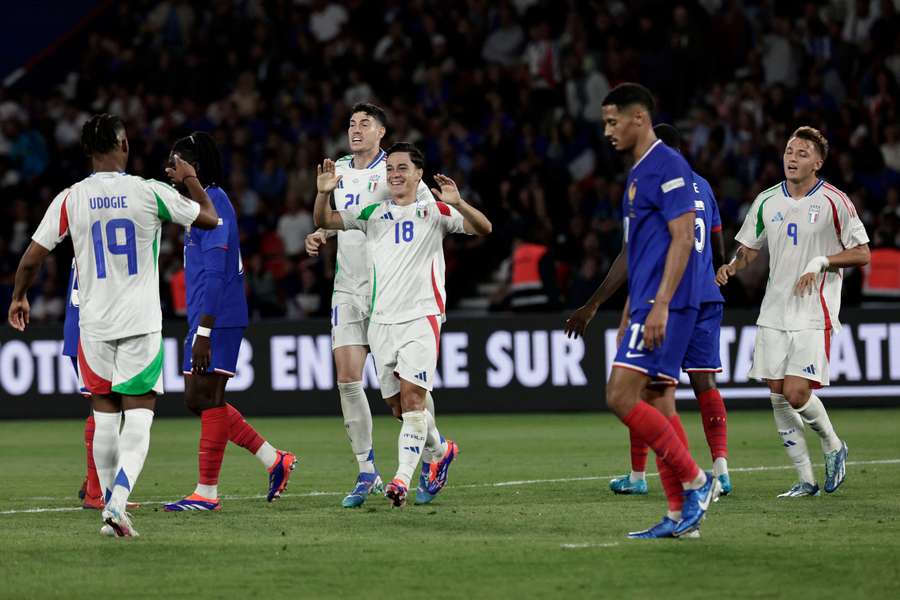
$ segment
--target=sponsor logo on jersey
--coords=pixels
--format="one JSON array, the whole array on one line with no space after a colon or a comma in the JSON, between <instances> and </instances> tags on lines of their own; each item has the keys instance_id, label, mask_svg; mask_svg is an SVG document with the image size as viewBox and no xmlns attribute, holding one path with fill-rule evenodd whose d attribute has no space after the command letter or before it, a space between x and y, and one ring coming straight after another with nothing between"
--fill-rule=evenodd
<instances>
[{"instance_id":1,"label":"sponsor logo on jersey","mask_svg":"<svg viewBox=\"0 0 900 600\"><path fill-rule=\"evenodd\" d=\"M810 224L814 224L817 222L820 212L820 205L810 205L808 213L808 219Z\"/></svg>"},{"instance_id":2,"label":"sponsor logo on jersey","mask_svg":"<svg viewBox=\"0 0 900 600\"><path fill-rule=\"evenodd\" d=\"M380 219L385 220L392 220L394 219L391 213L391 212L388 211L383 214L380 218Z\"/></svg>"},{"instance_id":3,"label":"sponsor logo on jersey","mask_svg":"<svg viewBox=\"0 0 900 600\"><path fill-rule=\"evenodd\" d=\"M785 219L784 218L783 214L779 211L773 217L771 221L772 223L781 222Z\"/></svg>"}]
</instances>

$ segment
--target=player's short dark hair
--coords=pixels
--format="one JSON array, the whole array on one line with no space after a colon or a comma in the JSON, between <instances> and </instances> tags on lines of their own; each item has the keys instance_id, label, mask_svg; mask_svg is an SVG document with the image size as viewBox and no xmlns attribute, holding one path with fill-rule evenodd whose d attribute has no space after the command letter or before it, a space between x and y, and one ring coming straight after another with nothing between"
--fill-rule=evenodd
<instances>
[{"instance_id":1,"label":"player's short dark hair","mask_svg":"<svg viewBox=\"0 0 900 600\"><path fill-rule=\"evenodd\" d=\"M125 130L125 123L120 117L107 113L93 115L83 126L81 140L82 146L87 156L101 155L111 152L119 146L119 133Z\"/></svg>"},{"instance_id":2,"label":"player's short dark hair","mask_svg":"<svg viewBox=\"0 0 900 600\"><path fill-rule=\"evenodd\" d=\"M204 187L212 185L220 185L224 178L221 156L213 137L205 132L196 131L188 136L179 139L173 144L172 152L178 154L184 160L190 163L198 165L197 176Z\"/></svg>"},{"instance_id":3,"label":"player's short dark hair","mask_svg":"<svg viewBox=\"0 0 900 600\"><path fill-rule=\"evenodd\" d=\"M682 139L680 131L672 125L667 123L662 123L654 126L653 130L656 136L666 145L676 150L680 150Z\"/></svg>"},{"instance_id":4,"label":"player's short dark hair","mask_svg":"<svg viewBox=\"0 0 900 600\"><path fill-rule=\"evenodd\" d=\"M412 143L404 142L396 142L386 151L387 157L395 153L405 152L409 154L411 160L416 167L423 170L425 162L423 153L414 145Z\"/></svg>"},{"instance_id":5,"label":"player's short dark hair","mask_svg":"<svg viewBox=\"0 0 900 600\"><path fill-rule=\"evenodd\" d=\"M791 136L811 142L817 149L824 163L827 157L829 149L829 145L827 139L821 131L809 126L801 126L794 131Z\"/></svg>"},{"instance_id":6,"label":"player's short dark hair","mask_svg":"<svg viewBox=\"0 0 900 600\"><path fill-rule=\"evenodd\" d=\"M647 88L639 84L631 82L627 82L618 85L609 92L602 102L602 106L615 106L620 110L635 105L639 105L645 108L651 115L655 108L655 102L651 93Z\"/></svg>"},{"instance_id":7,"label":"player's short dark hair","mask_svg":"<svg viewBox=\"0 0 900 600\"><path fill-rule=\"evenodd\" d=\"M384 110L378 106L370 103L356 103L351 109L350 115L352 115L361 112L377 120L383 127L387 128L388 124L387 120L387 116Z\"/></svg>"}]
</instances>

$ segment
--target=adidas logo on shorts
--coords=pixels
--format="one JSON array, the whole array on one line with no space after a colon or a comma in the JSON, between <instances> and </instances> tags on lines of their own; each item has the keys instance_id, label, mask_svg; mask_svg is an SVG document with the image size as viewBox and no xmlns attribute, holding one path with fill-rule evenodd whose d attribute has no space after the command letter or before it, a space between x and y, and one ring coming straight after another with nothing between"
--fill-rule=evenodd
<instances>
[{"instance_id":1,"label":"adidas logo on shorts","mask_svg":"<svg viewBox=\"0 0 900 600\"><path fill-rule=\"evenodd\" d=\"M816 370L814 366L814 365L811 364L803 369L803 373L804 372L808 374L814 375L816 374Z\"/></svg>"}]
</instances>

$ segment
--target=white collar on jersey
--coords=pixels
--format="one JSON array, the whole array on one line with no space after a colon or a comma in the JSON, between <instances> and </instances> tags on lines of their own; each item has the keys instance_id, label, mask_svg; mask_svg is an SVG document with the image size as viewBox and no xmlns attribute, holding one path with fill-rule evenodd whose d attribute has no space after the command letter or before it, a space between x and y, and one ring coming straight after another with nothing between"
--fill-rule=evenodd
<instances>
[{"instance_id":1,"label":"white collar on jersey","mask_svg":"<svg viewBox=\"0 0 900 600\"><path fill-rule=\"evenodd\" d=\"M381 148L380 151L369 165L366 166L365 169L370 169L374 167L380 163L380 162L386 158L386 152ZM352 157L350 163L350 168L356 169L353 163Z\"/></svg>"},{"instance_id":2,"label":"white collar on jersey","mask_svg":"<svg viewBox=\"0 0 900 600\"><path fill-rule=\"evenodd\" d=\"M819 190L825 183L825 179L818 178L816 184L803 197L807 197L811 196ZM786 198L793 199L789 193L785 180L781 184L781 189L783 194Z\"/></svg>"},{"instance_id":3,"label":"white collar on jersey","mask_svg":"<svg viewBox=\"0 0 900 600\"><path fill-rule=\"evenodd\" d=\"M662 140L659 139L650 146L645 152L635 163L630 170L634 170L640 163L656 146L662 142Z\"/></svg>"}]
</instances>

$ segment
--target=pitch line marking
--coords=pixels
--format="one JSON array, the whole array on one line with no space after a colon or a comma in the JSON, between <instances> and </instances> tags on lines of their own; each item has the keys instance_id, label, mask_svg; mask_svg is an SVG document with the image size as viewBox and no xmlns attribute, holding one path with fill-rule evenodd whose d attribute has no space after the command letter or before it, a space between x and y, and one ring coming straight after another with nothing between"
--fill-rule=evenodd
<instances>
[{"instance_id":1,"label":"pitch line marking","mask_svg":"<svg viewBox=\"0 0 900 600\"><path fill-rule=\"evenodd\" d=\"M524 480L516 480L500 482L455 485L454 488L475 488L524 486L551 483L570 483L586 481L607 481L621 475L616 475ZM6 515L32 513L65 512L85 511L82 507L68 507L16 509L0 511L0 515ZM738 467L728 469L730 473L741 472L748 473L794 469L793 465L780 465L774 466ZM900 458L857 461L847 461L847 466L886 465L900 464ZM283 494L281 498L295 498L325 496L342 496L343 492L312 491L312 492L293 494ZM220 496L221 499L235 501L253 500L265 498L264 494L245 496ZM172 501L160 499L141 500L141 505L162 505ZM68 498L42 497L25 498L25 499L68 500ZM647 473L646 477L658 477L658 473ZM820 463L812 465L816 468L825 466Z\"/></svg>"}]
</instances>

